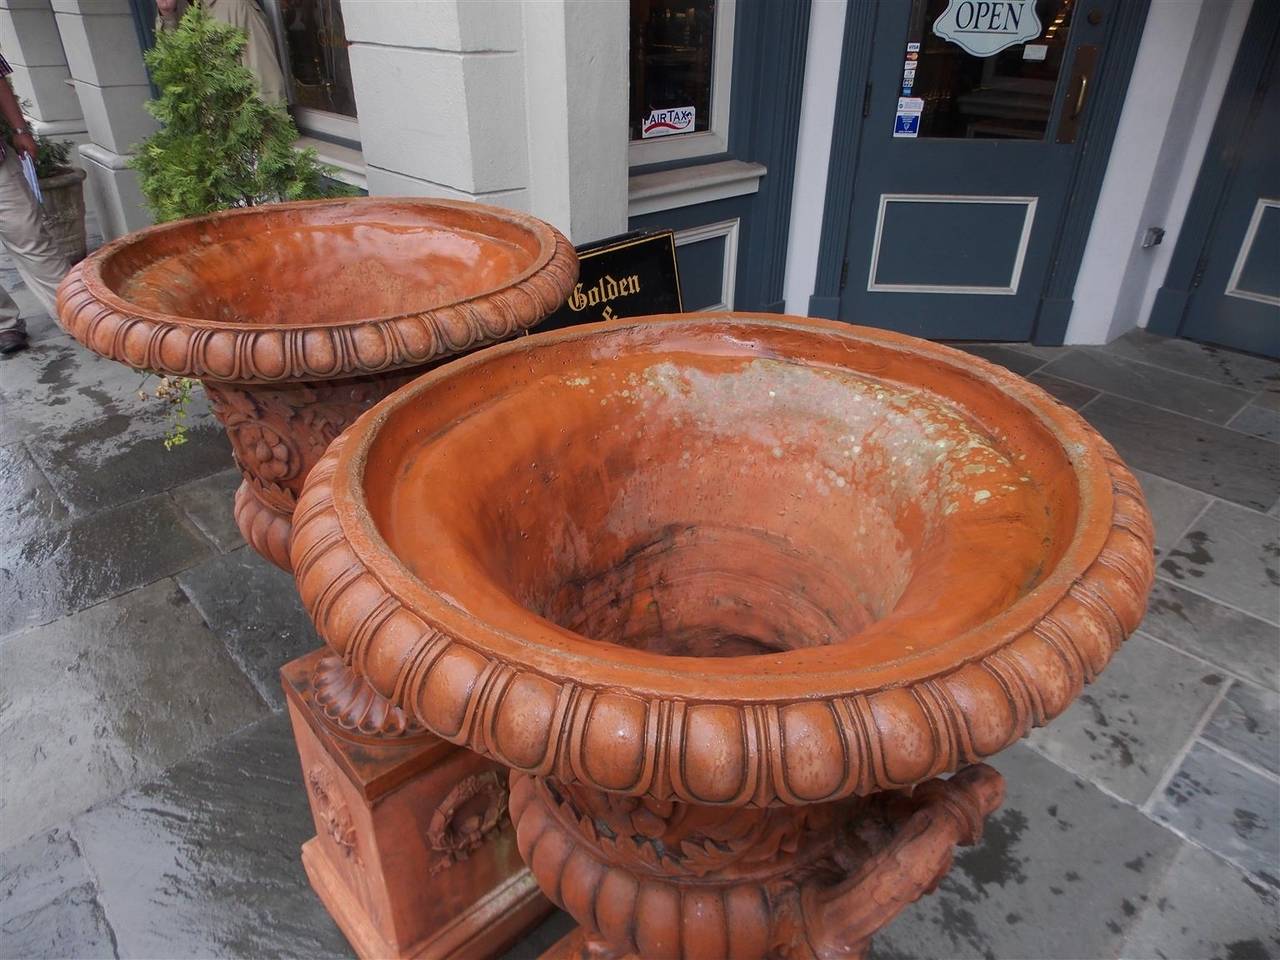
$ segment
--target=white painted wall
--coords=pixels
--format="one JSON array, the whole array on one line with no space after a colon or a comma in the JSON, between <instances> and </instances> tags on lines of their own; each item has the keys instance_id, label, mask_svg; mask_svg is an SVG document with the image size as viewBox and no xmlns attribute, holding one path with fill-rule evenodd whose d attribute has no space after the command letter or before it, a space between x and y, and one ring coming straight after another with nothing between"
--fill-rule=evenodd
<instances>
[{"instance_id":1,"label":"white painted wall","mask_svg":"<svg viewBox=\"0 0 1280 960\"><path fill-rule=\"evenodd\" d=\"M1145 326L1157 288L1162 283L1241 36L1252 0L1153 0L1140 45L1075 289L1066 343L1106 343L1133 327ZM1148 226L1166 228L1163 244L1143 251L1141 237Z\"/></svg>"},{"instance_id":2,"label":"white painted wall","mask_svg":"<svg viewBox=\"0 0 1280 960\"><path fill-rule=\"evenodd\" d=\"M810 21L787 252L784 286L786 309L789 313L805 315L814 289L831 146L847 1L843 0L814 0Z\"/></svg>"}]
</instances>

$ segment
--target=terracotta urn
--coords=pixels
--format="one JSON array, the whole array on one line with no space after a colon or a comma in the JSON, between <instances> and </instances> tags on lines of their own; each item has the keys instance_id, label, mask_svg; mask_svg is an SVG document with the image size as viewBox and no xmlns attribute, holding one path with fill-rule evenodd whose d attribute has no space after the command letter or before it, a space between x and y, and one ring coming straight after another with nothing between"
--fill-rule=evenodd
<instances>
[{"instance_id":1,"label":"terracotta urn","mask_svg":"<svg viewBox=\"0 0 1280 960\"><path fill-rule=\"evenodd\" d=\"M411 198L361 198L265 205L155 226L108 243L70 272L58 292L58 322L90 350L135 368L200 379L229 438L244 479L236 495L235 514L241 532L258 553L287 570L289 522L305 477L329 444L357 415L437 361L530 328L563 303L577 275L576 254L561 233L533 217L478 204Z\"/></svg>"},{"instance_id":2,"label":"terracotta urn","mask_svg":"<svg viewBox=\"0 0 1280 960\"><path fill-rule=\"evenodd\" d=\"M973 843L1004 794L1001 776L982 762L1065 710L1141 620L1153 574L1152 527L1140 488L1113 450L1078 416L1020 377L955 350L900 335L808 319L730 314L644 318L550 332L489 348L427 373L356 420L314 468L300 500L290 548L299 591L345 680L325 708L370 732L426 729L508 766L519 849L546 895L581 924L550 956L676 958L863 957L874 932L944 876L956 844Z\"/></svg>"}]
</instances>

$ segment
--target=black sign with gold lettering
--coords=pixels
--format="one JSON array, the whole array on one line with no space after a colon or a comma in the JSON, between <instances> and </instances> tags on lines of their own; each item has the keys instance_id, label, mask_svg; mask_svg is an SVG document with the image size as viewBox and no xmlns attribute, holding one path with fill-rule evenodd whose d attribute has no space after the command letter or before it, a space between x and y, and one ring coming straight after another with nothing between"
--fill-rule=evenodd
<instances>
[{"instance_id":1,"label":"black sign with gold lettering","mask_svg":"<svg viewBox=\"0 0 1280 960\"><path fill-rule=\"evenodd\" d=\"M624 317L683 312L673 231L653 233L638 232L579 247L580 275L565 304L531 332Z\"/></svg>"}]
</instances>

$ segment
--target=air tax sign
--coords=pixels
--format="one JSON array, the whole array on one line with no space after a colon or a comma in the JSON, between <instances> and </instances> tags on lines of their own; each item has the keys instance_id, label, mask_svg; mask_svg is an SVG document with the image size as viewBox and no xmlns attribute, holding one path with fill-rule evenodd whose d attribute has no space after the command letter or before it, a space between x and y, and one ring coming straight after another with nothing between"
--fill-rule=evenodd
<instances>
[{"instance_id":1,"label":"air tax sign","mask_svg":"<svg viewBox=\"0 0 1280 960\"><path fill-rule=\"evenodd\" d=\"M934 34L957 45L975 57L989 57L1011 46L1029 41L1039 36L1042 28L1035 10L1035 0L950 0L946 9L933 24Z\"/></svg>"}]
</instances>

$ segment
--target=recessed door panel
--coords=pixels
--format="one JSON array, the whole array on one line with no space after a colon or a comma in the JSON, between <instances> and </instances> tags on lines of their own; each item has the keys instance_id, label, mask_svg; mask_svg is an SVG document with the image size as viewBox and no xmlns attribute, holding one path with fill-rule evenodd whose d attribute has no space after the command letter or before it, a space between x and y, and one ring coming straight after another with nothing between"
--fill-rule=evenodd
<instances>
[{"instance_id":1,"label":"recessed door panel","mask_svg":"<svg viewBox=\"0 0 1280 960\"><path fill-rule=\"evenodd\" d=\"M869 291L908 293L948 293L1016 295L1036 207L1036 197L882 195L872 253L868 284ZM984 242L976 245L970 238L982 235Z\"/></svg>"}]
</instances>

